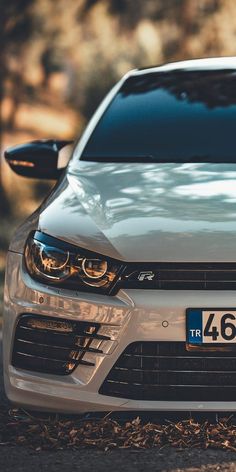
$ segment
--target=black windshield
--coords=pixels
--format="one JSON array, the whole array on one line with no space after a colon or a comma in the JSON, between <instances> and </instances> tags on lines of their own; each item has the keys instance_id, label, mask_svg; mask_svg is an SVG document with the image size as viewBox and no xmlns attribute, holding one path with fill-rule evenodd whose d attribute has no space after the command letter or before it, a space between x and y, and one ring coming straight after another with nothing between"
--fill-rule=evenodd
<instances>
[{"instance_id":1,"label":"black windshield","mask_svg":"<svg viewBox=\"0 0 236 472\"><path fill-rule=\"evenodd\" d=\"M83 152L82 160L121 161L194 162L236 162L236 72L229 71L180 71L165 73L148 73L131 77L126 81L100 120Z\"/></svg>"}]
</instances>

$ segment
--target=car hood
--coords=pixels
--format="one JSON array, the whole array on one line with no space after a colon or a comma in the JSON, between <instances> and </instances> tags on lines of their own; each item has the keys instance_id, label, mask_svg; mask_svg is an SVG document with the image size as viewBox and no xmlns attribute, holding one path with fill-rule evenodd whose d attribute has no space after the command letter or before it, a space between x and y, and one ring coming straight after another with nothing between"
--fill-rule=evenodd
<instances>
[{"instance_id":1,"label":"car hood","mask_svg":"<svg viewBox=\"0 0 236 472\"><path fill-rule=\"evenodd\" d=\"M104 163L80 162L76 164L72 161L65 178L42 208L39 219L39 230L91 250L122 260L133 261L236 261L236 167L232 164L216 164L196 163L184 164Z\"/></svg>"}]
</instances>

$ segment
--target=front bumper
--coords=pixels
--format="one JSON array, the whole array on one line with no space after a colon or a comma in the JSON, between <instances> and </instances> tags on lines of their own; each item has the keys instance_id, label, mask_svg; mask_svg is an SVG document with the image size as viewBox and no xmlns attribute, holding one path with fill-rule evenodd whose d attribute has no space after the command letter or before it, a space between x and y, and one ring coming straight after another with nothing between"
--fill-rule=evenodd
<instances>
[{"instance_id":1,"label":"front bumper","mask_svg":"<svg viewBox=\"0 0 236 472\"><path fill-rule=\"evenodd\" d=\"M31 279L22 266L22 255L9 252L7 264L4 309L4 332L3 339L4 361L4 378L6 393L9 399L17 405L39 410L54 411L69 413L80 413L88 411L153 410L184 411L188 410L225 411L236 411L236 402L218 402L216 398L211 402L149 401L130 400L100 395L98 391L107 375L121 354L128 345L136 341L185 341L185 316L186 308L203 306L228 307L236 307L236 294L232 291L175 291L131 290L121 291L114 297L83 293L77 293L67 290L61 290L39 284ZM22 313L42 315L65 319L95 322L100 323L104 330L110 328L111 340L103 354L87 354L95 359L95 367L79 366L68 376L59 376L20 370L11 365L14 335L17 322Z\"/></svg>"}]
</instances>

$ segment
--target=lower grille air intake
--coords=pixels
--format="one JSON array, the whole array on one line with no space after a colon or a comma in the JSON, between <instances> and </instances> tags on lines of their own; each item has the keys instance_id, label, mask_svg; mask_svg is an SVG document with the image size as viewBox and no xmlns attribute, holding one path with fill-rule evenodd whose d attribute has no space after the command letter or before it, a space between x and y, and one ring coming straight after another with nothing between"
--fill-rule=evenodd
<instances>
[{"instance_id":1,"label":"lower grille air intake","mask_svg":"<svg viewBox=\"0 0 236 472\"><path fill-rule=\"evenodd\" d=\"M128 346L111 370L101 387L99 393L110 396L136 400L160 401L236 401L236 351L226 352L198 352L187 351L184 342L135 342Z\"/></svg>"},{"instance_id":2,"label":"lower grille air intake","mask_svg":"<svg viewBox=\"0 0 236 472\"><path fill-rule=\"evenodd\" d=\"M13 353L12 358L12 365L17 368L45 373L49 373L59 375L66 375L71 373L80 364L90 366L96 365L92 362L82 359L87 352L98 354L103 352L100 346L104 340L110 340L108 336L99 335L100 324L80 321L72 321L49 317L25 314L20 317L16 328ZM97 339L96 348L92 346Z\"/></svg>"}]
</instances>

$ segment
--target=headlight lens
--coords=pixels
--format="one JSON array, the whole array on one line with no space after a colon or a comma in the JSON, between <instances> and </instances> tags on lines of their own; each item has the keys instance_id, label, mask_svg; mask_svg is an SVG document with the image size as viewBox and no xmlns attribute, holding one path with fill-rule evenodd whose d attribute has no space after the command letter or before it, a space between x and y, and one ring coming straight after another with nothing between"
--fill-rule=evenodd
<instances>
[{"instance_id":1,"label":"headlight lens","mask_svg":"<svg viewBox=\"0 0 236 472\"><path fill-rule=\"evenodd\" d=\"M78 290L101 291L109 294L122 268L121 264L117 261L112 260L77 247L69 244L40 232L37 231L28 238L25 249L25 261L26 267L31 276L45 283L57 286Z\"/></svg>"},{"instance_id":2,"label":"headlight lens","mask_svg":"<svg viewBox=\"0 0 236 472\"><path fill-rule=\"evenodd\" d=\"M84 272L85 275L89 278L94 280L102 277L106 274L108 267L107 263L105 260L93 259L83 259L82 264L82 268Z\"/></svg>"},{"instance_id":3,"label":"headlight lens","mask_svg":"<svg viewBox=\"0 0 236 472\"><path fill-rule=\"evenodd\" d=\"M70 276L70 265L68 264L70 255L68 251L64 251L60 249L40 242L41 241L33 240L31 244L27 251L28 253L27 262L27 266L31 273L34 273L55 281L60 280L64 280Z\"/></svg>"}]
</instances>

